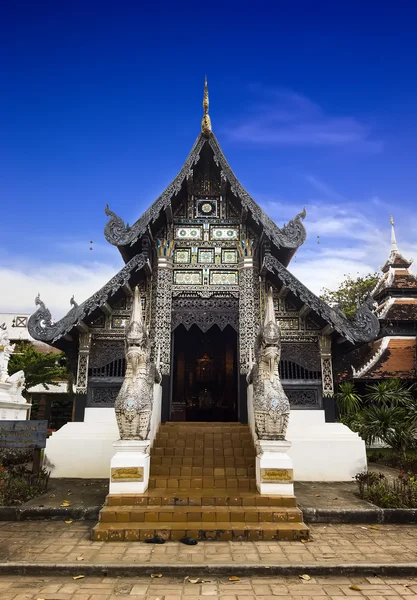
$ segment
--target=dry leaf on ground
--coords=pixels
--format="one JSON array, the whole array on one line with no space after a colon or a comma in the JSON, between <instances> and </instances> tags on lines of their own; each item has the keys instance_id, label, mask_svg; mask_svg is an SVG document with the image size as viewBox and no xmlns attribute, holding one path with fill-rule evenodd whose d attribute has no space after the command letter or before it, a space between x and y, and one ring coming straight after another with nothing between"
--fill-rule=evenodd
<instances>
[{"instance_id":1,"label":"dry leaf on ground","mask_svg":"<svg viewBox=\"0 0 417 600\"><path fill-rule=\"evenodd\" d=\"M311 579L311 577L307 574L301 574L303 575L299 575L299 579L300 578L307 581Z\"/></svg>"},{"instance_id":2,"label":"dry leaf on ground","mask_svg":"<svg viewBox=\"0 0 417 600\"><path fill-rule=\"evenodd\" d=\"M349 589L356 591L361 591L361 588L356 585L351 585L350 587L349 585Z\"/></svg>"},{"instance_id":3,"label":"dry leaf on ground","mask_svg":"<svg viewBox=\"0 0 417 600\"><path fill-rule=\"evenodd\" d=\"M76 560L79 561L83 561L84 559L81 555L79 558L78 556Z\"/></svg>"},{"instance_id":4,"label":"dry leaf on ground","mask_svg":"<svg viewBox=\"0 0 417 600\"><path fill-rule=\"evenodd\" d=\"M64 499L63 504L62 502L60 506L62 507L66 507L70 506L70 505L69 501L65 500Z\"/></svg>"},{"instance_id":5,"label":"dry leaf on ground","mask_svg":"<svg viewBox=\"0 0 417 600\"><path fill-rule=\"evenodd\" d=\"M369 529L374 530L379 530L379 527L375 526L376 525L371 525L369 528Z\"/></svg>"},{"instance_id":6,"label":"dry leaf on ground","mask_svg":"<svg viewBox=\"0 0 417 600\"><path fill-rule=\"evenodd\" d=\"M320 497L322 495L320 494L316 494L316 497Z\"/></svg>"},{"instance_id":7,"label":"dry leaf on ground","mask_svg":"<svg viewBox=\"0 0 417 600\"><path fill-rule=\"evenodd\" d=\"M159 573L154 573L156 574L151 574L151 578L159 578L163 577L163 575Z\"/></svg>"},{"instance_id":8,"label":"dry leaf on ground","mask_svg":"<svg viewBox=\"0 0 417 600\"><path fill-rule=\"evenodd\" d=\"M240 581L240 578L236 576L231 576L230 578L229 576L229 581L235 582Z\"/></svg>"},{"instance_id":9,"label":"dry leaf on ground","mask_svg":"<svg viewBox=\"0 0 417 600\"><path fill-rule=\"evenodd\" d=\"M71 520L67 520L63 522L66 524L71 524L74 522Z\"/></svg>"},{"instance_id":10,"label":"dry leaf on ground","mask_svg":"<svg viewBox=\"0 0 417 600\"><path fill-rule=\"evenodd\" d=\"M73 580L77 580L85 578L85 576L83 575L77 575L79 576L75 576L74 575Z\"/></svg>"}]
</instances>

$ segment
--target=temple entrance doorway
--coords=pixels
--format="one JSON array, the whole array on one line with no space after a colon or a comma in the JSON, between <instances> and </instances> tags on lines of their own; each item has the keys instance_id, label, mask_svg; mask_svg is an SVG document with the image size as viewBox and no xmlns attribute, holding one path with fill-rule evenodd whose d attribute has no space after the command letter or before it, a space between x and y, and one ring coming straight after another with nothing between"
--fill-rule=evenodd
<instances>
[{"instance_id":1,"label":"temple entrance doorway","mask_svg":"<svg viewBox=\"0 0 417 600\"><path fill-rule=\"evenodd\" d=\"M171 409L171 420L180 421L206 421L225 422L236 421L238 417L237 403L238 397L237 333L229 324L222 330L216 325L212 326L205 334L197 325L192 325L188 331L182 324L175 329L173 343L174 354L173 359L173 381Z\"/></svg>"}]
</instances>

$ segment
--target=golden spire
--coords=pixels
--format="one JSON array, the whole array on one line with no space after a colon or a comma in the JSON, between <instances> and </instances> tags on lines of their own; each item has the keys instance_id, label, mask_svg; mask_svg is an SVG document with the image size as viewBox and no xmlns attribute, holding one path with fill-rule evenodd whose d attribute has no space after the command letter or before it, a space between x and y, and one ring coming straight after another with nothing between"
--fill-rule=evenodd
<instances>
[{"instance_id":1,"label":"golden spire","mask_svg":"<svg viewBox=\"0 0 417 600\"><path fill-rule=\"evenodd\" d=\"M208 113L209 107L209 99L208 90L207 77L205 77L204 88L204 93L203 104L204 114L202 119L201 130L202 134L208 137L211 134L212 130L210 117Z\"/></svg>"}]
</instances>

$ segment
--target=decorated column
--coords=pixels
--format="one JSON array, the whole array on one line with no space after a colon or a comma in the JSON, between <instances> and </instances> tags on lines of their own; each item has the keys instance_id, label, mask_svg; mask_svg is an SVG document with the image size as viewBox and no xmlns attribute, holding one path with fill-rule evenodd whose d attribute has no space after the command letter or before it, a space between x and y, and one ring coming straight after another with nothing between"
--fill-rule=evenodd
<instances>
[{"instance_id":1,"label":"decorated column","mask_svg":"<svg viewBox=\"0 0 417 600\"><path fill-rule=\"evenodd\" d=\"M253 254L253 249L251 240L241 241L239 271L239 349L240 375L246 375L248 372L250 356L250 350L254 348L255 339L259 325L259 311L257 310L259 294L258 292L259 284L258 272L254 269Z\"/></svg>"},{"instance_id":2,"label":"decorated column","mask_svg":"<svg viewBox=\"0 0 417 600\"><path fill-rule=\"evenodd\" d=\"M79 342L78 357L76 381L76 394L73 406L73 421L80 422L84 421L85 410L87 402L88 374L89 364L89 360L91 345L91 341L92 337L90 332L79 332Z\"/></svg>"},{"instance_id":3,"label":"decorated column","mask_svg":"<svg viewBox=\"0 0 417 600\"><path fill-rule=\"evenodd\" d=\"M85 333L80 333L79 338L79 347L77 371L76 390L76 394L87 394L88 380L89 357L90 353L91 345L91 332Z\"/></svg>"},{"instance_id":4,"label":"decorated column","mask_svg":"<svg viewBox=\"0 0 417 600\"><path fill-rule=\"evenodd\" d=\"M154 332L154 357L160 348L160 369L162 376L168 376L170 373L171 351L171 322L172 300L172 281L173 275L172 271L173 265L172 260L172 256L173 243L166 240L159 240L157 249L158 251L158 259L155 290L155 308L153 316Z\"/></svg>"},{"instance_id":5,"label":"decorated column","mask_svg":"<svg viewBox=\"0 0 417 600\"><path fill-rule=\"evenodd\" d=\"M322 392L323 398L333 397L334 393L334 388L332 364L331 340L330 336L321 335L319 338L319 346L321 362L322 380Z\"/></svg>"}]
</instances>

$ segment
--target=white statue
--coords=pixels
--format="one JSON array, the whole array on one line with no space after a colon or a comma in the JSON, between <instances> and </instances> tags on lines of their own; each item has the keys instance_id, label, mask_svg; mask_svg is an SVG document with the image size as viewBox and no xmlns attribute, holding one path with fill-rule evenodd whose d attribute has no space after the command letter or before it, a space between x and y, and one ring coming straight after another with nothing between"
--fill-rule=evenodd
<instances>
[{"instance_id":1,"label":"white statue","mask_svg":"<svg viewBox=\"0 0 417 600\"><path fill-rule=\"evenodd\" d=\"M6 381L8 378L8 363L12 354L13 354L15 348L15 344L10 343L9 335L5 322L0 327L0 381Z\"/></svg>"},{"instance_id":2,"label":"white statue","mask_svg":"<svg viewBox=\"0 0 417 600\"><path fill-rule=\"evenodd\" d=\"M126 330L126 371L124 381L115 402L115 412L121 440L144 440L148 437L152 412L153 396L153 386L155 382L160 382L161 378L157 366L150 359L150 342L148 330L143 320L141 302L138 287L135 287L132 311L130 323Z\"/></svg>"},{"instance_id":3,"label":"white statue","mask_svg":"<svg viewBox=\"0 0 417 600\"><path fill-rule=\"evenodd\" d=\"M272 287L268 293L264 322L259 329L255 344L255 362L249 374L249 381L253 381L253 407L256 433L260 440L284 440L288 424L290 411L290 404L281 383L279 376L279 365L281 353L281 332L280 327L276 320L273 299Z\"/></svg>"}]
</instances>

